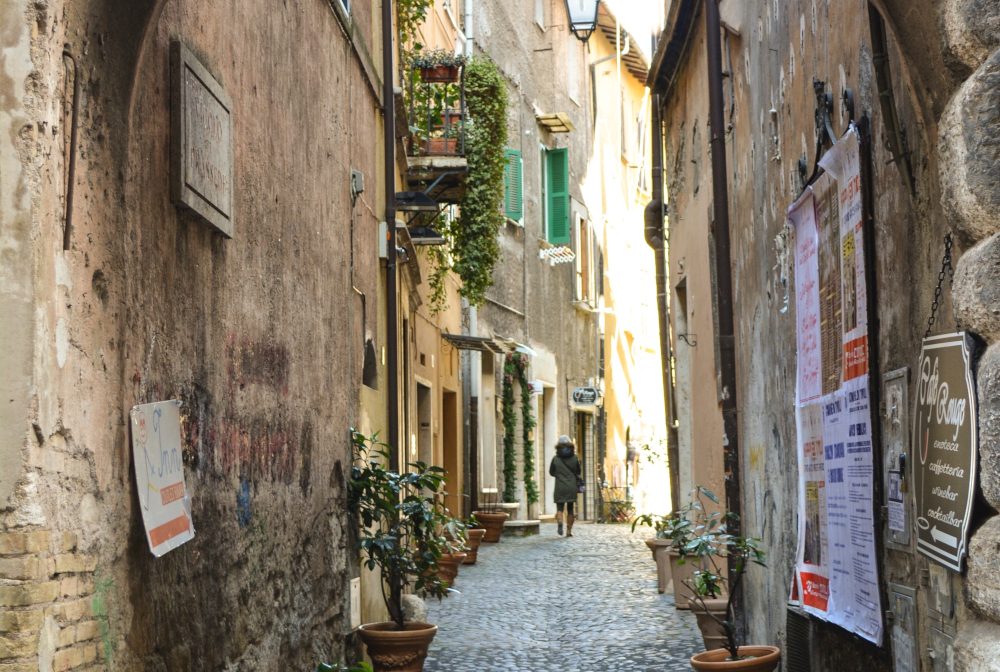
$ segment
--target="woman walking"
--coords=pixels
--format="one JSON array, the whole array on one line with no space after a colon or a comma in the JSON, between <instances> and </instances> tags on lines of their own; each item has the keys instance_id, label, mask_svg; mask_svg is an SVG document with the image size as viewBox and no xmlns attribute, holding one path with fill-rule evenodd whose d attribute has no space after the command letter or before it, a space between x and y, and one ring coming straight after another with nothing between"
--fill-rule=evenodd
<instances>
[{"instance_id":1,"label":"woman walking","mask_svg":"<svg viewBox=\"0 0 1000 672\"><path fill-rule=\"evenodd\" d=\"M577 499L579 478L582 471L579 460L575 454L575 447L573 442L567 435L561 435L556 446L556 454L553 458L550 465L549 474L555 477L554 498L557 508L556 518L558 525L558 534L563 535L563 518L565 509L566 521L566 537L573 537L574 507Z\"/></svg>"}]
</instances>

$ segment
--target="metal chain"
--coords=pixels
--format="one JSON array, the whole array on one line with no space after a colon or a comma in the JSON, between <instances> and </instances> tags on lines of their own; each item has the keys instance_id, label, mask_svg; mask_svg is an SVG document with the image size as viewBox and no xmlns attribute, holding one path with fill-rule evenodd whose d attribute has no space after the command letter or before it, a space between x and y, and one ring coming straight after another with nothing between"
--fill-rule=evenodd
<instances>
[{"instance_id":1,"label":"metal chain","mask_svg":"<svg viewBox=\"0 0 1000 672\"><path fill-rule=\"evenodd\" d=\"M953 290L954 269L951 259L951 252L953 240L952 236L949 232L944 238L945 246L945 251L942 262L942 267L938 277L938 282L936 287L931 309L931 314L928 321L928 327L925 333L925 338L930 336L936 320L936 313L938 309L943 287L943 282L947 274L949 282L949 291ZM960 330L959 321L955 315L956 332Z\"/></svg>"}]
</instances>

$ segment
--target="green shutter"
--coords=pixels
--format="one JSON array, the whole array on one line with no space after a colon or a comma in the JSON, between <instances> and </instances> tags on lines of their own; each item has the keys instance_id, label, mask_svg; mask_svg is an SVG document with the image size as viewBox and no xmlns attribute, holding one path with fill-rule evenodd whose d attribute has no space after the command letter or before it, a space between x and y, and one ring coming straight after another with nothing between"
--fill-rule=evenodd
<instances>
[{"instance_id":1,"label":"green shutter","mask_svg":"<svg viewBox=\"0 0 1000 672\"><path fill-rule=\"evenodd\" d=\"M508 149L505 153L507 163L504 174L505 190L505 213L508 218L515 221L520 221L523 215L522 180L522 171L521 154L519 150Z\"/></svg>"},{"instance_id":2,"label":"green shutter","mask_svg":"<svg viewBox=\"0 0 1000 672\"><path fill-rule=\"evenodd\" d=\"M570 243L570 210L568 156L567 148L548 150L547 155L548 198L548 241L553 244L565 245Z\"/></svg>"}]
</instances>

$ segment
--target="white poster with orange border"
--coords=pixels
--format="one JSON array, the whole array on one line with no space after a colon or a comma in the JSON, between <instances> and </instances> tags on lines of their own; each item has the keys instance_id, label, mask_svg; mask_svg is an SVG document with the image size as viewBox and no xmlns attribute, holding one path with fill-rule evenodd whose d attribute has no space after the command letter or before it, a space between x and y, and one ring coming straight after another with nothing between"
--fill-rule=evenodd
<instances>
[{"instance_id":1,"label":"white poster with orange border","mask_svg":"<svg viewBox=\"0 0 1000 672\"><path fill-rule=\"evenodd\" d=\"M179 399L134 406L130 413L135 474L139 503L150 549L154 556L159 557L195 537L190 504L185 485L182 452Z\"/></svg>"}]
</instances>

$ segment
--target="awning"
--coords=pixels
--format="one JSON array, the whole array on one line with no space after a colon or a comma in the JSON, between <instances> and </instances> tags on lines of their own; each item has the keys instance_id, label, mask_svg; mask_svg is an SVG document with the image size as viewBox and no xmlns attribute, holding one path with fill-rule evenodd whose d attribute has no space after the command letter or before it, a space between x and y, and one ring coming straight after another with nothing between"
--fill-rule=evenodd
<instances>
[{"instance_id":1,"label":"awning","mask_svg":"<svg viewBox=\"0 0 1000 672\"><path fill-rule=\"evenodd\" d=\"M515 349L507 344L492 338L442 333L442 338L458 349L463 350L470 350L484 352L489 352L495 354L504 354Z\"/></svg>"}]
</instances>

